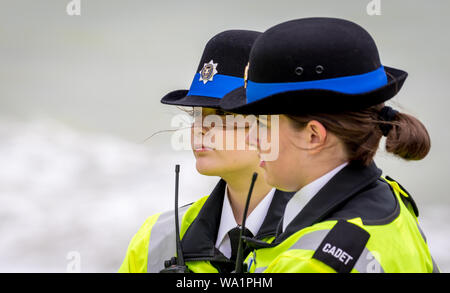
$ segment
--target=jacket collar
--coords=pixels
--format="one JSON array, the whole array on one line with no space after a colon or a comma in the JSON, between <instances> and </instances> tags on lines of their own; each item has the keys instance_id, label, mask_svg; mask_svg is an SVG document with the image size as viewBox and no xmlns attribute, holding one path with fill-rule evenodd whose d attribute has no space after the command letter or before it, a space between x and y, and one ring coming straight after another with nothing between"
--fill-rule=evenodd
<instances>
[{"instance_id":1,"label":"jacket collar","mask_svg":"<svg viewBox=\"0 0 450 293\"><path fill-rule=\"evenodd\" d=\"M225 191L226 183L222 178L217 184L204 204L196 218L189 227L182 238L181 243L185 259L212 258L217 254L215 247L215 240L217 236L218 229L220 222L221 212Z\"/></svg>"},{"instance_id":2,"label":"jacket collar","mask_svg":"<svg viewBox=\"0 0 450 293\"><path fill-rule=\"evenodd\" d=\"M205 202L198 215L189 227L181 240L182 249L186 260L200 260L213 259L217 261L225 260L229 260L224 256L215 248L215 244L220 223L221 212L225 193L226 183L222 178L217 184L208 198ZM278 224L283 216L285 207L290 198L296 193L294 192L285 192L276 190L268 211L262 225L254 239L261 239L270 236L276 236Z\"/></svg>"},{"instance_id":3,"label":"jacket collar","mask_svg":"<svg viewBox=\"0 0 450 293\"><path fill-rule=\"evenodd\" d=\"M357 194L363 189L376 181L381 176L382 172L372 160L370 166L362 166L354 163L350 163L339 172L332 178L325 185L306 205L288 225L285 231L281 231L283 218L278 225L278 236L273 242L274 245L280 243L296 232L304 228L324 220L327 218L347 201Z\"/></svg>"}]
</instances>

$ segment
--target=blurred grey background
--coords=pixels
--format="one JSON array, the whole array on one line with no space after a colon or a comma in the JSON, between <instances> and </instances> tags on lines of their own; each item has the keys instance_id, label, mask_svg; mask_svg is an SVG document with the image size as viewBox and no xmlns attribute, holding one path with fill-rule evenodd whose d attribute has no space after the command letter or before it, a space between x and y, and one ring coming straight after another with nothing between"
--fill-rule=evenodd
<instances>
[{"instance_id":1,"label":"blurred grey background","mask_svg":"<svg viewBox=\"0 0 450 293\"><path fill-rule=\"evenodd\" d=\"M381 149L376 159L378 166L408 189L414 196L420 210L420 223L427 236L430 249L442 271L450 272L450 200L447 190L450 163L449 102L447 92L450 63L449 17L450 1L393 1L381 0L381 15L368 15L366 10L369 0L325 1L268 1L264 0L230 1L145 1L81 0L81 16L68 16L65 9L70 0L0 0L0 272L67 272L74 252L81 257L81 272L116 272L123 260L129 240L148 216L173 207L174 164L181 163L180 203L188 203L209 193L218 179L197 174L192 152L171 150L171 132L165 132L146 139L157 131L172 129L171 123L173 116L182 113L176 108L160 104L159 100L168 91L189 87L206 42L218 32L229 29L249 29L263 31L277 23L296 18L316 16L342 17L357 22L369 31L377 42L383 64L404 69L410 73L401 93L393 99L392 105L417 117L428 127L432 140L431 153L422 161L406 162L387 154Z\"/></svg>"}]
</instances>

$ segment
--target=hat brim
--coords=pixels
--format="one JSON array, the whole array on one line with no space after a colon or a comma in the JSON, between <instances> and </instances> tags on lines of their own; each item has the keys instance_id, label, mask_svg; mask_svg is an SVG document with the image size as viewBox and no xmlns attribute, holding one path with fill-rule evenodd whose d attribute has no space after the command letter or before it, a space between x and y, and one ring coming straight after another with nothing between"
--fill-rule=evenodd
<instances>
[{"instance_id":1,"label":"hat brim","mask_svg":"<svg viewBox=\"0 0 450 293\"><path fill-rule=\"evenodd\" d=\"M161 99L161 103L171 105L184 106L197 107L220 108L220 100L222 99L212 97L202 96L187 96L189 90L176 90L167 94Z\"/></svg>"},{"instance_id":2,"label":"hat brim","mask_svg":"<svg viewBox=\"0 0 450 293\"><path fill-rule=\"evenodd\" d=\"M359 94L347 94L330 90L314 89L291 91L275 94L247 104L245 88L243 87L238 88L226 95L221 99L220 106L223 110L241 114L291 114L295 115L311 113L336 112L361 109L385 102L395 96L400 90L408 74L402 70L384 66L388 81L386 85L371 91Z\"/></svg>"}]
</instances>

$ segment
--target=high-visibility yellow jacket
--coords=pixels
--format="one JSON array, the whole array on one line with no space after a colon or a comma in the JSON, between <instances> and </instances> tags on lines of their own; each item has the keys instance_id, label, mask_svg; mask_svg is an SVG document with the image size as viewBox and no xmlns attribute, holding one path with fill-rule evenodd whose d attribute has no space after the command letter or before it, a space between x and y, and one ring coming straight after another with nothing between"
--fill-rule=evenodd
<instances>
[{"instance_id":1,"label":"high-visibility yellow jacket","mask_svg":"<svg viewBox=\"0 0 450 293\"><path fill-rule=\"evenodd\" d=\"M418 223L418 210L410 194L399 184L388 176L381 178L381 170L373 163L367 167L349 164L338 173L320 190L283 231L279 229L277 235L263 242L248 239L249 244L255 249L245 258L249 272L281 273L370 272L388 273L401 272L440 272L431 255L425 237Z\"/></svg>"},{"instance_id":2,"label":"high-visibility yellow jacket","mask_svg":"<svg viewBox=\"0 0 450 293\"><path fill-rule=\"evenodd\" d=\"M198 273L230 272L234 269L235 263L224 256L215 246L216 239L219 226L226 184L224 180L220 180L210 195L204 197L193 203L179 208L180 230L180 235L184 258L190 271ZM170 259L176 255L175 233L175 220L173 211L156 214L147 219L131 240L124 260L118 272L125 273L157 273L164 269L164 262ZM261 227L254 239L264 241L272 238L276 233L278 224L283 214L286 204L294 193L276 190L271 204Z\"/></svg>"}]
</instances>

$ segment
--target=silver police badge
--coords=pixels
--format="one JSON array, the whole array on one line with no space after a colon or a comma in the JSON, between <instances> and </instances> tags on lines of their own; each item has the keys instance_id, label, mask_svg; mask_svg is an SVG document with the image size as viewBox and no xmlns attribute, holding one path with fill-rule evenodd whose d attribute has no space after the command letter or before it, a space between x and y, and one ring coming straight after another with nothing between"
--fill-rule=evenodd
<instances>
[{"instance_id":1,"label":"silver police badge","mask_svg":"<svg viewBox=\"0 0 450 293\"><path fill-rule=\"evenodd\" d=\"M212 59L209 63L205 63L203 67L199 73L200 73L200 77L199 81L203 81L204 85L205 84L209 81L213 81L213 76L219 72L216 70L218 63L213 63L213 61Z\"/></svg>"},{"instance_id":2,"label":"silver police badge","mask_svg":"<svg viewBox=\"0 0 450 293\"><path fill-rule=\"evenodd\" d=\"M247 88L248 74L249 66L250 64L248 63L245 68L244 73L244 88Z\"/></svg>"}]
</instances>

